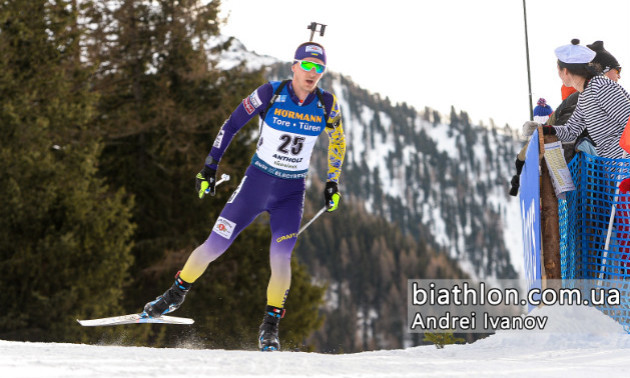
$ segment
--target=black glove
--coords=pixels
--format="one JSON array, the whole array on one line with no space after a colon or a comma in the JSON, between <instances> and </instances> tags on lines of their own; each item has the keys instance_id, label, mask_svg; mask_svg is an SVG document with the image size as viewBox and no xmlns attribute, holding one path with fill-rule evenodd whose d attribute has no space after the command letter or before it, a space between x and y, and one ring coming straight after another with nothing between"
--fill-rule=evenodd
<instances>
[{"instance_id":1,"label":"black glove","mask_svg":"<svg viewBox=\"0 0 630 378\"><path fill-rule=\"evenodd\" d=\"M338 185L336 182L332 182L328 181L326 185L324 193L325 201L328 213L336 210L339 204L340 198L340 194L338 189Z\"/></svg>"},{"instance_id":2,"label":"black glove","mask_svg":"<svg viewBox=\"0 0 630 378\"><path fill-rule=\"evenodd\" d=\"M203 169L197 174L196 179L196 189L198 193L200 199L202 199L206 193L215 196L216 169L210 167L206 165L204 165Z\"/></svg>"}]
</instances>

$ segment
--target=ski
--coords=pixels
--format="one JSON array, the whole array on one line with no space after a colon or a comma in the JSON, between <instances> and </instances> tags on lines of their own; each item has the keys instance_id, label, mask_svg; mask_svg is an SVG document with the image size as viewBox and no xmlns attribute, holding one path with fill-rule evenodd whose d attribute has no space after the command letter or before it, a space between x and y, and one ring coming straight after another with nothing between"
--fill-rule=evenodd
<instances>
[{"instance_id":1,"label":"ski","mask_svg":"<svg viewBox=\"0 0 630 378\"><path fill-rule=\"evenodd\" d=\"M169 316L162 316L157 318L149 317L144 313L137 314L133 314L111 317L96 319L82 320L76 319L83 326L108 326L128 324L154 323L163 324L170 324L189 325L194 323L194 320L190 318L186 318Z\"/></svg>"}]
</instances>

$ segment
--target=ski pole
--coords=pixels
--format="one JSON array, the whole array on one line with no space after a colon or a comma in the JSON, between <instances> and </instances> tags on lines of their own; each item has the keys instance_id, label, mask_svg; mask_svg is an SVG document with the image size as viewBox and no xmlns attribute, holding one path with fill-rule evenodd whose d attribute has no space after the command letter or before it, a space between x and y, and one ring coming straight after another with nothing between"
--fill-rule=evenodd
<instances>
[{"instance_id":1,"label":"ski pole","mask_svg":"<svg viewBox=\"0 0 630 378\"><path fill-rule=\"evenodd\" d=\"M301 234L304 230L308 227L320 216L327 210L327 207L325 206L319 210L316 214L310 221L300 228L297 235Z\"/></svg>"},{"instance_id":2,"label":"ski pole","mask_svg":"<svg viewBox=\"0 0 630 378\"><path fill-rule=\"evenodd\" d=\"M220 184L226 181L229 181L230 179L230 175L226 174L222 174L221 177L221 179L216 182L215 185L215 189ZM209 188L205 190L205 194L209 194L210 193L210 189Z\"/></svg>"}]
</instances>

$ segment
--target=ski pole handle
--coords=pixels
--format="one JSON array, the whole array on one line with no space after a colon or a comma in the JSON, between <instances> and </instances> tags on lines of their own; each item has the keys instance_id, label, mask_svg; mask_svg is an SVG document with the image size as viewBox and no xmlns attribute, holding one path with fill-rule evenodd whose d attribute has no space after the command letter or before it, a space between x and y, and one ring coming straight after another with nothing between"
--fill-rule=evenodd
<instances>
[{"instance_id":1,"label":"ski pole handle","mask_svg":"<svg viewBox=\"0 0 630 378\"><path fill-rule=\"evenodd\" d=\"M230 175L226 174L222 174L221 177L221 179L216 182L215 185L215 190L217 186L222 183L230 180ZM209 194L210 193L210 189L209 188L205 190L205 194Z\"/></svg>"}]
</instances>

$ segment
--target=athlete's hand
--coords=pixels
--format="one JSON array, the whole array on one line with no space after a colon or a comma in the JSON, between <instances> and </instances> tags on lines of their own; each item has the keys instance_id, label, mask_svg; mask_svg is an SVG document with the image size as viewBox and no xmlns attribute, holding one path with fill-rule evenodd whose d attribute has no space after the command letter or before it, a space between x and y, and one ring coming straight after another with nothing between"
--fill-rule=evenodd
<instances>
[{"instance_id":1,"label":"athlete's hand","mask_svg":"<svg viewBox=\"0 0 630 378\"><path fill-rule=\"evenodd\" d=\"M204 165L203 169L197 174L196 179L196 189L198 193L200 199L202 199L206 194L215 195L216 170L206 165Z\"/></svg>"},{"instance_id":2,"label":"athlete's hand","mask_svg":"<svg viewBox=\"0 0 630 378\"><path fill-rule=\"evenodd\" d=\"M340 200L340 194L338 190L338 184L335 182L330 182L330 181L326 183L324 194L327 211L330 212L335 211L338 207Z\"/></svg>"}]
</instances>

